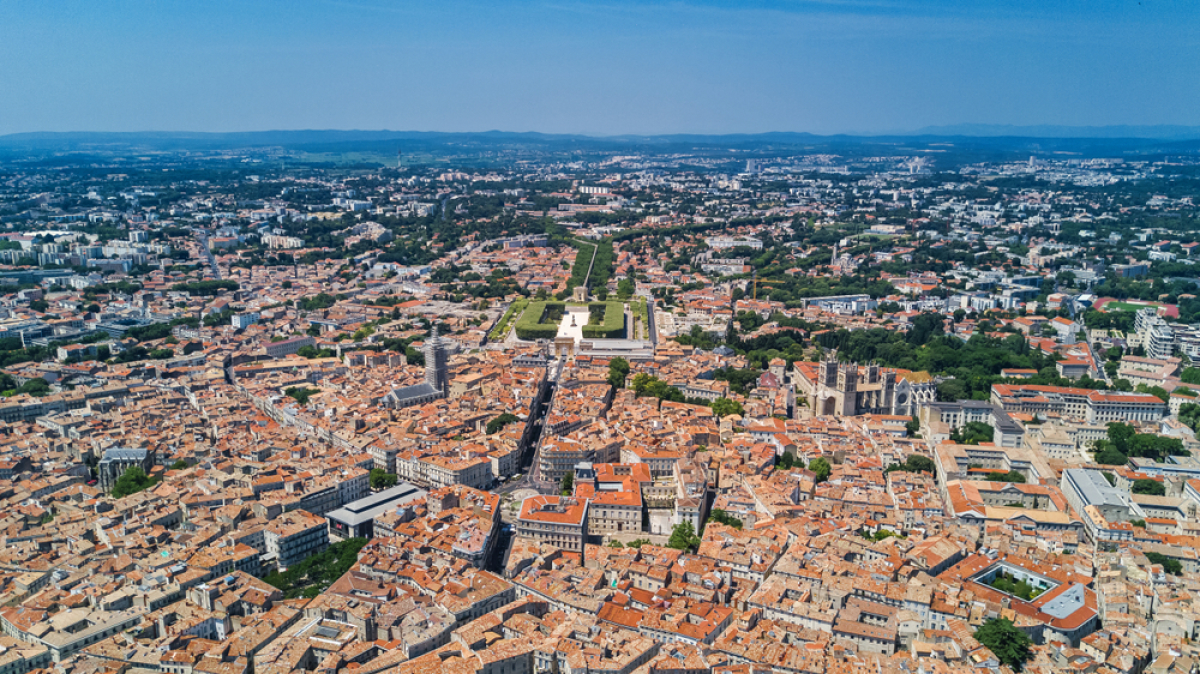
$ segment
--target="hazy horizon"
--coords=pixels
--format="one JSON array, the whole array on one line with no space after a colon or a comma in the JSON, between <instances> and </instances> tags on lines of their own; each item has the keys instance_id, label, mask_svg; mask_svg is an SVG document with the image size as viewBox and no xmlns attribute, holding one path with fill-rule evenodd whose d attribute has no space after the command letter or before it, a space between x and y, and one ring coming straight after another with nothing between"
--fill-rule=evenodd
<instances>
[{"instance_id":1,"label":"hazy horizon","mask_svg":"<svg viewBox=\"0 0 1200 674\"><path fill-rule=\"evenodd\" d=\"M795 133L885 135L944 126L1200 126L1200 88L1193 68L1200 59L1200 38L1194 3L1177 0L1067 0L1050 6L1035 1L955 3L944 0L766 0L746 2L530 2L505 5L459 0L428 6L364 1L302 0L282 6L259 3L157 3L134 0L113 5L76 2L38 4L0 3L0 91L10 92L0 111L0 135L27 132L232 132L295 129L426 129L451 133L489 130L606 136L618 135Z\"/></svg>"},{"instance_id":2,"label":"hazy horizon","mask_svg":"<svg viewBox=\"0 0 1200 674\"><path fill-rule=\"evenodd\" d=\"M1200 140L1200 125L1116 125L1094 126L953 124L907 130L858 133L852 132L820 134L799 130L775 130L751 133L733 131L724 133L672 133L648 134L624 133L552 133L535 130L481 129L458 131L448 131L437 129L320 129L313 128L197 131L189 129L153 129L118 131L97 131L81 129L57 131L38 130L0 134L0 139L46 138L84 136L127 136L153 138L171 138L243 136L265 136L289 134L337 134L351 140L371 140L376 135L381 139L426 136L484 136L494 134L508 136L539 136L549 138L584 138L598 140L689 138L734 138L765 139L778 136L810 136L816 139L835 139L839 137L867 140L874 138L917 137L942 137L1084 139Z\"/></svg>"}]
</instances>

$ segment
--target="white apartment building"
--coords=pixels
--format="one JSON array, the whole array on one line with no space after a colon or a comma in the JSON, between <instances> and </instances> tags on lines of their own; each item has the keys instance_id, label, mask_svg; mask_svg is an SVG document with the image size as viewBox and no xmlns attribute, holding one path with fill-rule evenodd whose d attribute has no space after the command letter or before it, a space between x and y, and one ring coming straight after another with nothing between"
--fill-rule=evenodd
<instances>
[{"instance_id":1,"label":"white apartment building","mask_svg":"<svg viewBox=\"0 0 1200 674\"><path fill-rule=\"evenodd\" d=\"M302 510L294 510L286 513L271 521L266 530L264 535L268 556L274 555L280 567L289 567L324 549L328 544L328 526L325 518Z\"/></svg>"},{"instance_id":2,"label":"white apartment building","mask_svg":"<svg viewBox=\"0 0 1200 674\"><path fill-rule=\"evenodd\" d=\"M569 551L583 553L588 532L588 514L589 502L585 499L578 499L571 497L545 496L534 496L524 500L516 528L518 535L526 537L538 542L545 542Z\"/></svg>"},{"instance_id":3,"label":"white apartment building","mask_svg":"<svg viewBox=\"0 0 1200 674\"><path fill-rule=\"evenodd\" d=\"M1167 403L1150 394L1130 393L1114 393L1097 391L1089 395L1089 405L1086 419L1088 424L1105 424L1115 421L1156 421L1167 415Z\"/></svg>"},{"instance_id":4,"label":"white apartment building","mask_svg":"<svg viewBox=\"0 0 1200 674\"><path fill-rule=\"evenodd\" d=\"M761 249L763 245L761 240L748 237L739 237L717 236L707 238L706 241L709 247L715 250L721 250L740 247L748 247L754 249Z\"/></svg>"},{"instance_id":5,"label":"white apartment building","mask_svg":"<svg viewBox=\"0 0 1200 674\"><path fill-rule=\"evenodd\" d=\"M1070 419L1083 420L1092 425L1103 424L1114 421L1157 421L1168 413L1167 403L1150 394L1113 392L1054 386L997 384L992 387L991 402L1007 412L1017 412L1031 414L1056 414Z\"/></svg>"}]
</instances>

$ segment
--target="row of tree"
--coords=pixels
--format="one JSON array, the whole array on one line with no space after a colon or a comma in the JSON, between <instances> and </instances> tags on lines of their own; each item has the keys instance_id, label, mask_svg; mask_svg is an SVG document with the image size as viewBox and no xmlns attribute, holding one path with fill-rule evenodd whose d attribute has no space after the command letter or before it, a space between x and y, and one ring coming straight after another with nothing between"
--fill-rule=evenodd
<instances>
[{"instance_id":1,"label":"row of tree","mask_svg":"<svg viewBox=\"0 0 1200 674\"><path fill-rule=\"evenodd\" d=\"M1190 456L1190 452L1185 449L1182 440L1150 433L1138 433L1133 425L1119 422L1110 422L1107 428L1107 439L1096 440L1093 444L1096 462L1105 465L1124 465L1132 457L1150 458L1161 463L1169 456Z\"/></svg>"}]
</instances>

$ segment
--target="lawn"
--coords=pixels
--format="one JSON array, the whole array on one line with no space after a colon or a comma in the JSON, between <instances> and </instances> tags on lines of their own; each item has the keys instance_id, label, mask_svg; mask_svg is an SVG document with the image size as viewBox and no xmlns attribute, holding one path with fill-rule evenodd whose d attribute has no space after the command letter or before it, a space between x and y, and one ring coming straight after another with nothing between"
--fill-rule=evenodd
<instances>
[{"instance_id":1,"label":"lawn","mask_svg":"<svg viewBox=\"0 0 1200 674\"><path fill-rule=\"evenodd\" d=\"M1137 311L1146 308L1156 308L1161 305L1156 303L1136 304L1120 301L1114 301L1104 304L1103 309L1106 311L1120 310L1121 311Z\"/></svg>"},{"instance_id":2,"label":"lawn","mask_svg":"<svg viewBox=\"0 0 1200 674\"><path fill-rule=\"evenodd\" d=\"M396 163L396 156L392 154L368 151L366 152L319 152L315 153L305 152L291 158L292 162L307 163L329 163L337 165L379 164L383 166L394 167ZM403 157L409 161L416 161L418 157Z\"/></svg>"}]
</instances>

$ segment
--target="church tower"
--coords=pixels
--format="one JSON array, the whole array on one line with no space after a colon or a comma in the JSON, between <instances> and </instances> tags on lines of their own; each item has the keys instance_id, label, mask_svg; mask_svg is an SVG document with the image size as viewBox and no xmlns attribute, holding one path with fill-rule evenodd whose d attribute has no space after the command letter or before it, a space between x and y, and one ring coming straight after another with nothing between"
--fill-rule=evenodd
<instances>
[{"instance_id":1,"label":"church tower","mask_svg":"<svg viewBox=\"0 0 1200 674\"><path fill-rule=\"evenodd\" d=\"M866 368L866 384L877 384L880 380L880 368L878 364L874 363L870 363Z\"/></svg>"},{"instance_id":2,"label":"church tower","mask_svg":"<svg viewBox=\"0 0 1200 674\"><path fill-rule=\"evenodd\" d=\"M437 327L435 323L432 330L431 337L424 346L425 366L425 382L442 394L448 393L448 348L444 340L439 336Z\"/></svg>"},{"instance_id":3,"label":"church tower","mask_svg":"<svg viewBox=\"0 0 1200 674\"><path fill-rule=\"evenodd\" d=\"M892 414L897 414L895 402L897 384L896 379L896 374L894 370L889 370L884 372L883 379L882 395L881 406Z\"/></svg>"},{"instance_id":4,"label":"church tower","mask_svg":"<svg viewBox=\"0 0 1200 674\"><path fill-rule=\"evenodd\" d=\"M839 366L837 375L838 407L837 412L838 416L853 416L857 414L857 400L858 370L857 365L852 363Z\"/></svg>"},{"instance_id":5,"label":"church tower","mask_svg":"<svg viewBox=\"0 0 1200 674\"><path fill-rule=\"evenodd\" d=\"M837 387L837 376L838 364L836 359L828 355L819 365L819 384L826 387L831 388Z\"/></svg>"}]
</instances>

